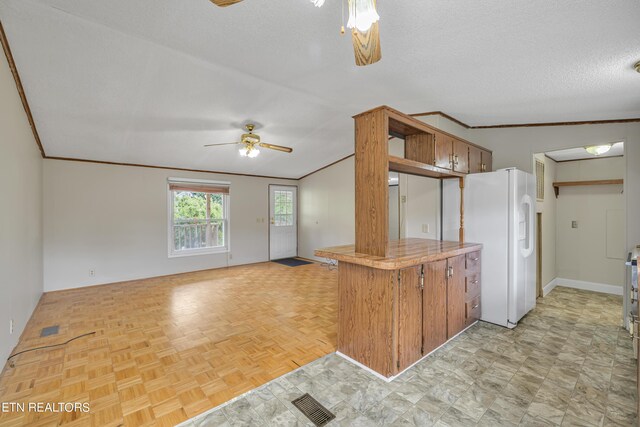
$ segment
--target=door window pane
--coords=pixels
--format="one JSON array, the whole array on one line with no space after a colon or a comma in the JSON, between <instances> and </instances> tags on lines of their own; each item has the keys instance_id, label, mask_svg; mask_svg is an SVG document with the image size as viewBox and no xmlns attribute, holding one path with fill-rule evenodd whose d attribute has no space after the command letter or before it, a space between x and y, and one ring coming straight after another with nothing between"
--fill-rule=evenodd
<instances>
[{"instance_id":1,"label":"door window pane","mask_svg":"<svg viewBox=\"0 0 640 427\"><path fill-rule=\"evenodd\" d=\"M293 191L287 190L274 190L274 226L293 226L294 223L293 218Z\"/></svg>"}]
</instances>

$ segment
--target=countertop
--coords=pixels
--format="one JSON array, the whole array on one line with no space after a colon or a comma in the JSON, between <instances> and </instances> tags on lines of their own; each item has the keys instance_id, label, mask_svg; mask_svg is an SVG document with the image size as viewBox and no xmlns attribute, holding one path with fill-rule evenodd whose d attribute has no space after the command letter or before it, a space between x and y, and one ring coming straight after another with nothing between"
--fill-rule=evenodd
<instances>
[{"instance_id":1,"label":"countertop","mask_svg":"<svg viewBox=\"0 0 640 427\"><path fill-rule=\"evenodd\" d=\"M472 243L462 243L429 239L409 238L389 242L387 256L383 257L368 255L355 252L355 245L347 245L318 249L314 252L316 256L348 263L363 265L379 269L394 270L443 259L482 249L482 244Z\"/></svg>"}]
</instances>

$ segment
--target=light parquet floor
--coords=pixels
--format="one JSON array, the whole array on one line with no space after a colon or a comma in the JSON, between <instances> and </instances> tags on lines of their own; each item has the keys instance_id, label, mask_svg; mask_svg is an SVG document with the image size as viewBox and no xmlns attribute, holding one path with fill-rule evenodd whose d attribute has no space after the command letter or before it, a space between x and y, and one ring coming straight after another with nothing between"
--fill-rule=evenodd
<instances>
[{"instance_id":1,"label":"light parquet floor","mask_svg":"<svg viewBox=\"0 0 640 427\"><path fill-rule=\"evenodd\" d=\"M15 368L6 367L0 378L0 402L90 402L90 413L0 413L0 426L27 425L82 425L107 426L174 425L336 350L337 292L336 271L329 271L315 264L292 268L273 263L262 263L253 265L191 273L145 280L44 294L15 351L57 343L87 332L96 331L95 335L79 339L59 348L30 352L15 358ZM60 324L60 334L40 339L41 328Z\"/></svg>"}]
</instances>

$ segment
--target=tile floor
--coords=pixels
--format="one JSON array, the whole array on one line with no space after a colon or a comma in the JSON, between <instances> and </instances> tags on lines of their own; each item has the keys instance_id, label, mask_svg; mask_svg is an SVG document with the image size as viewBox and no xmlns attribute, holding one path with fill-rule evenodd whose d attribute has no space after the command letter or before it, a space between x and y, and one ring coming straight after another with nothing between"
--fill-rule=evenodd
<instances>
[{"instance_id":1,"label":"tile floor","mask_svg":"<svg viewBox=\"0 0 640 427\"><path fill-rule=\"evenodd\" d=\"M313 425L289 402L308 392L335 414L337 418L328 425L355 426L391 425L396 426L552 426L636 426L636 371L629 334L620 325L621 297L558 287L544 299L539 299L536 309L526 316L513 331L484 323L477 324L389 384L332 353L269 383L227 404L186 422L184 426L211 426L254 425L258 426Z\"/></svg>"}]
</instances>

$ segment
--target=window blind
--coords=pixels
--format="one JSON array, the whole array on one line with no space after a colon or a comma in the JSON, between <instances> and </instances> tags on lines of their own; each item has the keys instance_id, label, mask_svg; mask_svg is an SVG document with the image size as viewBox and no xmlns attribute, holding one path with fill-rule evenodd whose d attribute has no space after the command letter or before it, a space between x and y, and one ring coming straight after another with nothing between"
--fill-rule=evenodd
<instances>
[{"instance_id":1,"label":"window blind","mask_svg":"<svg viewBox=\"0 0 640 427\"><path fill-rule=\"evenodd\" d=\"M229 185L225 184L217 183L187 182L173 182L169 181L169 189L172 191L178 191L193 192L206 193L229 194Z\"/></svg>"}]
</instances>

